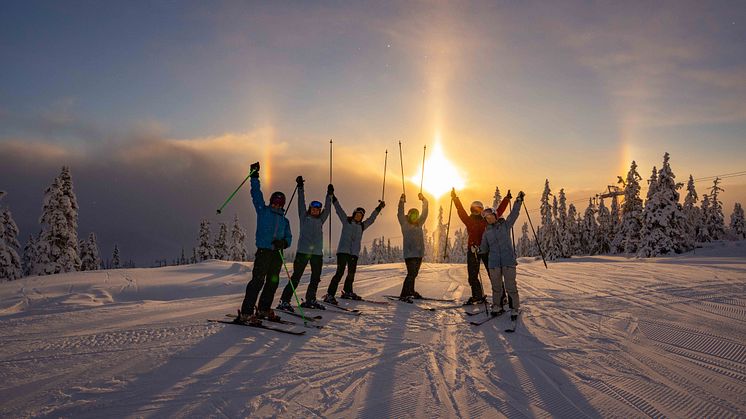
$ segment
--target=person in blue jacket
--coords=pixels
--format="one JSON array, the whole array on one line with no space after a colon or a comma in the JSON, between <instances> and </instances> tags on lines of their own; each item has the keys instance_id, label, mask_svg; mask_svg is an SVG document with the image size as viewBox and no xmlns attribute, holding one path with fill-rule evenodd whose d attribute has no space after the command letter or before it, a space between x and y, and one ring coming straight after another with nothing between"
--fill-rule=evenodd
<instances>
[{"instance_id":1,"label":"person in blue jacket","mask_svg":"<svg viewBox=\"0 0 746 419\"><path fill-rule=\"evenodd\" d=\"M290 246L292 238L289 222L285 216L284 206L286 199L284 194L278 191L271 194L269 205L265 204L262 192L260 188L259 173L260 166L257 162L251 165L251 198L257 214L257 226L255 240L257 249L252 274L252 278L247 285L244 299L237 319L239 322L258 323L263 319L278 320L271 307L279 281L279 276L282 265L282 251ZM259 297L258 312L254 314L254 307Z\"/></svg>"}]
</instances>

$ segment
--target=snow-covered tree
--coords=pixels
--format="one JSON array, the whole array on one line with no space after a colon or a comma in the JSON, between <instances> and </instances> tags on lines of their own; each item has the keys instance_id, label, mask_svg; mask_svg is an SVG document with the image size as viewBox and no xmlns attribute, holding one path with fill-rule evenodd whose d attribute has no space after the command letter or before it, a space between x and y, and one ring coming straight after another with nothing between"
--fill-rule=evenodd
<instances>
[{"instance_id":1,"label":"snow-covered tree","mask_svg":"<svg viewBox=\"0 0 746 419\"><path fill-rule=\"evenodd\" d=\"M495 187L495 192L493 196L493 200L492 207L493 209L497 209L502 200L502 197L500 192L499 187Z\"/></svg>"},{"instance_id":2,"label":"snow-covered tree","mask_svg":"<svg viewBox=\"0 0 746 419\"><path fill-rule=\"evenodd\" d=\"M80 244L81 271L99 270L101 266L101 260L96 238L95 234L91 232L86 240L82 240Z\"/></svg>"},{"instance_id":3,"label":"snow-covered tree","mask_svg":"<svg viewBox=\"0 0 746 419\"><path fill-rule=\"evenodd\" d=\"M210 223L208 219L203 219L200 224L199 241L197 249L198 259L201 262L210 259L214 257L214 250L212 246L210 238L211 234L210 229Z\"/></svg>"},{"instance_id":4,"label":"snow-covered tree","mask_svg":"<svg viewBox=\"0 0 746 419\"><path fill-rule=\"evenodd\" d=\"M733 212L730 217L730 230L734 237L740 240L746 238L746 228L744 216L744 211L740 203L735 203L734 207Z\"/></svg>"},{"instance_id":5,"label":"snow-covered tree","mask_svg":"<svg viewBox=\"0 0 746 419\"><path fill-rule=\"evenodd\" d=\"M185 255L185 250L183 246L182 245L181 254L178 260L178 265L183 265L187 264L187 259Z\"/></svg>"},{"instance_id":6,"label":"snow-covered tree","mask_svg":"<svg viewBox=\"0 0 746 419\"><path fill-rule=\"evenodd\" d=\"M23 250L22 263L22 276L31 276L34 272L34 264L38 259L37 248L38 250L37 238L33 235L29 235L29 238Z\"/></svg>"},{"instance_id":7,"label":"snow-covered tree","mask_svg":"<svg viewBox=\"0 0 746 419\"><path fill-rule=\"evenodd\" d=\"M237 213L234 217L234 222L231 231L231 236L229 252L229 260L236 261L244 261L248 260L248 256L245 244L246 236L245 230L242 227L239 222Z\"/></svg>"},{"instance_id":8,"label":"snow-covered tree","mask_svg":"<svg viewBox=\"0 0 746 419\"><path fill-rule=\"evenodd\" d=\"M556 222L559 239L561 254L563 258L568 258L572 256L572 236L568 228L568 218L567 211L566 196L563 187L559 193Z\"/></svg>"},{"instance_id":9,"label":"snow-covered tree","mask_svg":"<svg viewBox=\"0 0 746 419\"><path fill-rule=\"evenodd\" d=\"M121 266L120 252L117 244L115 244L112 257L111 266L112 269L119 269Z\"/></svg>"},{"instance_id":10,"label":"snow-covered tree","mask_svg":"<svg viewBox=\"0 0 746 419\"><path fill-rule=\"evenodd\" d=\"M454 234L454 239L452 245L453 246L449 246L448 263L465 263L467 259L468 235L463 229L459 228Z\"/></svg>"},{"instance_id":11,"label":"snow-covered tree","mask_svg":"<svg viewBox=\"0 0 746 419\"><path fill-rule=\"evenodd\" d=\"M598 228L596 238L597 239L596 246L598 254L606 254L610 252L611 248L611 242L613 238L612 231L612 224L611 213L605 205L603 196L602 198L601 196L597 216Z\"/></svg>"},{"instance_id":12,"label":"snow-covered tree","mask_svg":"<svg viewBox=\"0 0 746 419\"><path fill-rule=\"evenodd\" d=\"M194 264L198 262L198 257L197 253L196 248L193 247L192 250L192 256L189 263Z\"/></svg>"},{"instance_id":13,"label":"snow-covered tree","mask_svg":"<svg viewBox=\"0 0 746 419\"><path fill-rule=\"evenodd\" d=\"M538 230L537 235L546 260L554 260L561 257L561 252L559 240L555 223L552 216L553 212L549 199L551 195L551 191L548 180L545 181L545 187L542 194L540 207L541 217L541 224Z\"/></svg>"},{"instance_id":14,"label":"snow-covered tree","mask_svg":"<svg viewBox=\"0 0 746 419\"><path fill-rule=\"evenodd\" d=\"M702 217L701 210L696 205L698 200L698 196L695 188L693 176L690 174L687 186L687 194L684 200L684 204L682 210L684 218L686 232L689 242L693 244L699 238L699 231L702 227Z\"/></svg>"},{"instance_id":15,"label":"snow-covered tree","mask_svg":"<svg viewBox=\"0 0 746 419\"><path fill-rule=\"evenodd\" d=\"M581 255L583 252L582 243L581 222L575 205L571 203L568 207L568 213L566 223L566 228L571 241L570 242L570 249L571 255Z\"/></svg>"},{"instance_id":16,"label":"snow-covered tree","mask_svg":"<svg viewBox=\"0 0 746 419\"><path fill-rule=\"evenodd\" d=\"M610 226L608 234L610 239L610 246L609 253L615 253L617 249L614 248L614 240L617 236L620 229L621 221L621 211L617 195L613 195L611 200L610 211Z\"/></svg>"},{"instance_id":17,"label":"snow-covered tree","mask_svg":"<svg viewBox=\"0 0 746 419\"><path fill-rule=\"evenodd\" d=\"M39 257L35 264L35 273L42 275L76 271L80 268L80 261L78 249L77 230L77 206L69 177L69 172L63 168L63 173L54 179L53 183L46 189L40 221L42 228L38 247Z\"/></svg>"},{"instance_id":18,"label":"snow-covered tree","mask_svg":"<svg viewBox=\"0 0 746 419\"><path fill-rule=\"evenodd\" d=\"M215 258L220 260L224 260L227 258L229 249L227 241L227 237L228 233L227 227L225 223L219 223L219 232L214 243L213 249Z\"/></svg>"},{"instance_id":19,"label":"snow-covered tree","mask_svg":"<svg viewBox=\"0 0 746 419\"><path fill-rule=\"evenodd\" d=\"M363 250L362 250L358 259L358 264L361 265L366 265L370 264L370 256L368 251L367 246L363 246Z\"/></svg>"},{"instance_id":20,"label":"snow-covered tree","mask_svg":"<svg viewBox=\"0 0 746 419\"><path fill-rule=\"evenodd\" d=\"M636 254L640 239L640 232L642 224L642 212L643 208L640 196L640 187L639 182L642 178L637 171L637 166L635 161L633 161L626 178L624 190L624 203L622 206L622 216L620 229L612 244L617 254L618 253Z\"/></svg>"},{"instance_id":21,"label":"snow-covered tree","mask_svg":"<svg viewBox=\"0 0 746 419\"><path fill-rule=\"evenodd\" d=\"M702 201L700 213L700 220L699 220L697 237L696 242L709 242L713 239L710 234L710 229L708 228L707 221L711 210L710 199L709 195L705 194L702 197Z\"/></svg>"},{"instance_id":22,"label":"snow-covered tree","mask_svg":"<svg viewBox=\"0 0 746 419\"><path fill-rule=\"evenodd\" d=\"M705 214L705 221L704 223L708 230L712 240L719 240L724 238L725 228L725 219L723 211L722 203L719 199L719 193L725 190L719 187L720 178L716 178L713 182L713 186L710 188L709 201L709 209Z\"/></svg>"},{"instance_id":23,"label":"snow-covered tree","mask_svg":"<svg viewBox=\"0 0 746 419\"><path fill-rule=\"evenodd\" d=\"M22 275L21 259L16 251L21 247L17 239L19 232L18 228L9 209L5 208L0 211L0 280L12 280L19 279ZM0 200L5 195L5 191L0 191Z\"/></svg>"},{"instance_id":24,"label":"snow-covered tree","mask_svg":"<svg viewBox=\"0 0 746 419\"><path fill-rule=\"evenodd\" d=\"M436 229L434 233L434 243L436 247L434 257L436 258L432 261L437 263L442 262L442 257L444 250L446 242L446 235L447 225L443 221L443 215L444 213L442 205L439 209L437 221L437 225Z\"/></svg>"},{"instance_id":25,"label":"snow-covered tree","mask_svg":"<svg viewBox=\"0 0 746 419\"><path fill-rule=\"evenodd\" d=\"M532 241L529 236L529 227L527 222L524 222L522 228L522 232L521 236L518 241L516 250L517 256L522 257L535 256L536 253Z\"/></svg>"},{"instance_id":26,"label":"snow-covered tree","mask_svg":"<svg viewBox=\"0 0 746 419\"><path fill-rule=\"evenodd\" d=\"M598 225L595 217L596 211L595 205L592 198L589 198L589 204L584 213L581 225L581 246L584 254L594 255L598 253Z\"/></svg>"}]
</instances>

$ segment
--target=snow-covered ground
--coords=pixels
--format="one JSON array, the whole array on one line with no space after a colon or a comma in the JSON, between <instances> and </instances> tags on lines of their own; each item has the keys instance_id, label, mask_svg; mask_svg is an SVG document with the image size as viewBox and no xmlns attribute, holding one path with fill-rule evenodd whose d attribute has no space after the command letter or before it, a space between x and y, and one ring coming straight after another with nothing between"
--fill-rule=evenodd
<instances>
[{"instance_id":1,"label":"snow-covered ground","mask_svg":"<svg viewBox=\"0 0 746 419\"><path fill-rule=\"evenodd\" d=\"M746 417L746 242L716 243L685 256L644 260L604 256L580 258L552 263L546 271L541 261L521 260L518 279L524 311L516 334L502 332L509 322L506 315L480 326L471 326L463 309L430 311L395 301L388 305L349 302L365 312L359 317L322 311L324 328L297 337L258 329L205 322L235 311L239 307L251 265L217 261L178 267L89 272L25 279L0 285L0 417L344 417L658 417ZM468 296L464 265L425 264L418 280L418 291L428 296L460 299ZM404 264L360 266L355 291L374 300L399 291L404 274ZM333 267L325 267L321 287L324 291Z\"/></svg>"}]
</instances>

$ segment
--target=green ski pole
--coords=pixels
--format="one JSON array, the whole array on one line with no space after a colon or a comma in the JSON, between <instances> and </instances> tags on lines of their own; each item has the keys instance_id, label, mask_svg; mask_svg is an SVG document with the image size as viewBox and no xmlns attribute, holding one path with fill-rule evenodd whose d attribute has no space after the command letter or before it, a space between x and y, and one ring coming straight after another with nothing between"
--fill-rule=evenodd
<instances>
[{"instance_id":1,"label":"green ski pole","mask_svg":"<svg viewBox=\"0 0 746 419\"><path fill-rule=\"evenodd\" d=\"M233 192L226 200L217 210L217 214L221 214L224 208L231 200L239 190L251 176L255 171L254 170L250 170L249 174L247 176Z\"/></svg>"},{"instance_id":2,"label":"green ski pole","mask_svg":"<svg viewBox=\"0 0 746 419\"><path fill-rule=\"evenodd\" d=\"M284 268L288 277L290 286L293 291L293 294L295 298L305 326L307 326L307 320L305 316L299 299L297 295L296 290L291 277L285 261L283 252L282 250L278 250L282 260Z\"/></svg>"}]
</instances>

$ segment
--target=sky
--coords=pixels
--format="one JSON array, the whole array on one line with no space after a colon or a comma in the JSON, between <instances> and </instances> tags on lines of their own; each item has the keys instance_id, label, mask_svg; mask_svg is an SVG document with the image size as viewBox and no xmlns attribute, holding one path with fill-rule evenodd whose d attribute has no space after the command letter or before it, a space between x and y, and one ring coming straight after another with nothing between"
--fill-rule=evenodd
<instances>
[{"instance_id":1,"label":"sky","mask_svg":"<svg viewBox=\"0 0 746 419\"><path fill-rule=\"evenodd\" d=\"M746 172L746 5L740 1L612 2L234 2L3 1L0 10L0 189L9 192L0 205L9 207L21 231L21 241L38 232L43 192L63 165L70 166L80 207L79 236L95 232L105 257L117 242L123 256L147 267L154 259L172 258L196 245L199 221L230 222L237 213L253 242L255 220L247 189L241 191L220 217L214 212L246 175L251 162L261 161L264 192L282 190L290 197L298 174L307 178L308 200L321 199L329 180L330 144L333 140L332 179L342 206L374 208L381 196L386 164L385 210L363 239L367 244L380 235L401 241L395 214L404 172L407 207L417 206L423 147L427 146L424 182L435 222L438 205L449 206L447 190L455 186L462 200L490 203L495 189L527 192L527 209L536 211L546 178L555 194L562 187L581 212L589 199L625 174L634 159L644 180L669 151L673 170L682 183L692 174L701 196L711 184L710 176ZM746 175L725 177L722 198L728 218L735 202L746 202ZM297 233L297 213L289 214ZM440 159L426 162L441 150Z\"/></svg>"}]
</instances>

